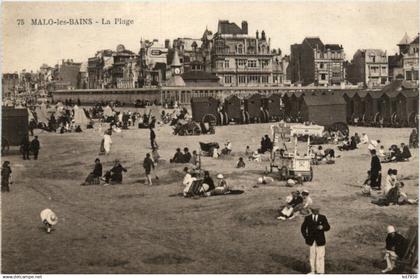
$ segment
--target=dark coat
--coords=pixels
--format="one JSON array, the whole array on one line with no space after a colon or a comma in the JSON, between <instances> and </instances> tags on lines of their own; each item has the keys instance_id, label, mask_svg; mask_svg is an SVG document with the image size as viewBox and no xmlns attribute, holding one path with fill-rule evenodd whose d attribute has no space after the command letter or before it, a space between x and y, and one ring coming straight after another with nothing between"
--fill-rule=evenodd
<instances>
[{"instance_id":1,"label":"dark coat","mask_svg":"<svg viewBox=\"0 0 420 279\"><path fill-rule=\"evenodd\" d=\"M411 157L411 153L408 146L406 144L403 148L402 154L402 158L405 159L407 159Z\"/></svg>"},{"instance_id":2,"label":"dark coat","mask_svg":"<svg viewBox=\"0 0 420 279\"><path fill-rule=\"evenodd\" d=\"M143 165L144 168L147 174L149 174L152 168L154 168L154 164L151 158L146 157L144 160Z\"/></svg>"},{"instance_id":3,"label":"dark coat","mask_svg":"<svg viewBox=\"0 0 420 279\"><path fill-rule=\"evenodd\" d=\"M31 150L34 151L38 151L40 148L40 143L38 139L33 139L31 143Z\"/></svg>"},{"instance_id":4,"label":"dark coat","mask_svg":"<svg viewBox=\"0 0 420 279\"><path fill-rule=\"evenodd\" d=\"M395 252L399 258L403 258L407 248L407 241L403 236L396 232L394 236L391 236L391 234L388 234L386 240L386 250L396 251Z\"/></svg>"},{"instance_id":5,"label":"dark coat","mask_svg":"<svg viewBox=\"0 0 420 279\"><path fill-rule=\"evenodd\" d=\"M313 216L312 214L310 215L305 217L304 221L301 227L301 232L304 238L307 245L312 246L315 240L316 245L319 246L324 246L326 242L324 231L329 231L330 227L330 226L327 219L325 215L318 214L318 218L316 223L313 220ZM316 227L320 225L324 226L322 230L318 230Z\"/></svg>"},{"instance_id":6,"label":"dark coat","mask_svg":"<svg viewBox=\"0 0 420 279\"><path fill-rule=\"evenodd\" d=\"M99 164L95 164L95 166L93 172L94 177L102 177L102 165L100 162Z\"/></svg>"},{"instance_id":7,"label":"dark coat","mask_svg":"<svg viewBox=\"0 0 420 279\"><path fill-rule=\"evenodd\" d=\"M377 155L373 155L375 156L372 156L371 161L371 173L377 173L381 171L381 164L379 159Z\"/></svg>"},{"instance_id":8,"label":"dark coat","mask_svg":"<svg viewBox=\"0 0 420 279\"><path fill-rule=\"evenodd\" d=\"M119 165L115 166L110 170L111 174L111 181L116 182L122 182L123 178L122 171L127 172L127 169L121 166L121 164L117 164Z\"/></svg>"}]
</instances>

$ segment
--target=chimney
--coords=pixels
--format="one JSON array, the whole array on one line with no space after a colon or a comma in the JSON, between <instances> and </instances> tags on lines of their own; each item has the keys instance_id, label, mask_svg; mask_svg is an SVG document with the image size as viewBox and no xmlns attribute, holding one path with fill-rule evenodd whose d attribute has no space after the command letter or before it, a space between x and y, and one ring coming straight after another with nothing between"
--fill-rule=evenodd
<instances>
[{"instance_id":1,"label":"chimney","mask_svg":"<svg viewBox=\"0 0 420 279\"><path fill-rule=\"evenodd\" d=\"M259 39L259 33L257 29L256 34L256 39Z\"/></svg>"},{"instance_id":2,"label":"chimney","mask_svg":"<svg viewBox=\"0 0 420 279\"><path fill-rule=\"evenodd\" d=\"M169 49L170 47L170 40L169 39L165 39L165 48Z\"/></svg>"},{"instance_id":3,"label":"chimney","mask_svg":"<svg viewBox=\"0 0 420 279\"><path fill-rule=\"evenodd\" d=\"M248 25L247 21L242 21L241 25L242 27L242 33L244 34L248 34Z\"/></svg>"},{"instance_id":4,"label":"chimney","mask_svg":"<svg viewBox=\"0 0 420 279\"><path fill-rule=\"evenodd\" d=\"M265 32L266 31L262 30L261 37L262 40L266 40Z\"/></svg>"}]
</instances>

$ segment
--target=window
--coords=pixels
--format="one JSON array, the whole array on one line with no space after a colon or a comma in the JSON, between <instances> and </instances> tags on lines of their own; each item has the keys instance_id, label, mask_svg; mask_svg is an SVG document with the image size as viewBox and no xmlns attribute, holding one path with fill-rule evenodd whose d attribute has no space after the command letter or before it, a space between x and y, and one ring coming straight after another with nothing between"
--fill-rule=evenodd
<instances>
[{"instance_id":1,"label":"window","mask_svg":"<svg viewBox=\"0 0 420 279\"><path fill-rule=\"evenodd\" d=\"M372 56L372 62L375 63L376 61L376 57L374 56Z\"/></svg>"},{"instance_id":2,"label":"window","mask_svg":"<svg viewBox=\"0 0 420 279\"><path fill-rule=\"evenodd\" d=\"M237 47L237 53L239 54L243 54L243 45L241 44L240 43Z\"/></svg>"},{"instance_id":3,"label":"window","mask_svg":"<svg viewBox=\"0 0 420 279\"><path fill-rule=\"evenodd\" d=\"M319 67L320 69L324 69L324 64L322 61L320 64L319 62Z\"/></svg>"},{"instance_id":4,"label":"window","mask_svg":"<svg viewBox=\"0 0 420 279\"><path fill-rule=\"evenodd\" d=\"M261 78L261 82L264 83L268 83L268 76L262 76Z\"/></svg>"},{"instance_id":5,"label":"window","mask_svg":"<svg viewBox=\"0 0 420 279\"><path fill-rule=\"evenodd\" d=\"M249 77L248 75L248 83L259 83L259 76L254 75L250 75Z\"/></svg>"},{"instance_id":6,"label":"window","mask_svg":"<svg viewBox=\"0 0 420 279\"><path fill-rule=\"evenodd\" d=\"M262 60L261 63L262 68L264 68L268 67L269 63L269 61L267 60Z\"/></svg>"},{"instance_id":7,"label":"window","mask_svg":"<svg viewBox=\"0 0 420 279\"><path fill-rule=\"evenodd\" d=\"M326 80L326 74L321 74L321 80Z\"/></svg>"},{"instance_id":8,"label":"window","mask_svg":"<svg viewBox=\"0 0 420 279\"><path fill-rule=\"evenodd\" d=\"M248 67L252 68L256 68L257 66L257 61L255 60L248 60Z\"/></svg>"},{"instance_id":9,"label":"window","mask_svg":"<svg viewBox=\"0 0 420 279\"><path fill-rule=\"evenodd\" d=\"M276 83L278 79L278 76L277 75L273 75L273 83Z\"/></svg>"},{"instance_id":10,"label":"window","mask_svg":"<svg viewBox=\"0 0 420 279\"><path fill-rule=\"evenodd\" d=\"M412 80L412 72L410 71L406 71L406 80Z\"/></svg>"},{"instance_id":11,"label":"window","mask_svg":"<svg viewBox=\"0 0 420 279\"><path fill-rule=\"evenodd\" d=\"M225 68L229 68L229 60L225 60L224 62L224 66Z\"/></svg>"},{"instance_id":12,"label":"window","mask_svg":"<svg viewBox=\"0 0 420 279\"><path fill-rule=\"evenodd\" d=\"M243 67L245 66L247 61L244 59L238 59L237 62L238 66Z\"/></svg>"},{"instance_id":13,"label":"window","mask_svg":"<svg viewBox=\"0 0 420 279\"><path fill-rule=\"evenodd\" d=\"M239 79L239 83L246 83L246 76L239 76L238 79Z\"/></svg>"},{"instance_id":14,"label":"window","mask_svg":"<svg viewBox=\"0 0 420 279\"><path fill-rule=\"evenodd\" d=\"M226 76L225 77L225 83L228 84L232 83L232 77L228 75Z\"/></svg>"}]
</instances>

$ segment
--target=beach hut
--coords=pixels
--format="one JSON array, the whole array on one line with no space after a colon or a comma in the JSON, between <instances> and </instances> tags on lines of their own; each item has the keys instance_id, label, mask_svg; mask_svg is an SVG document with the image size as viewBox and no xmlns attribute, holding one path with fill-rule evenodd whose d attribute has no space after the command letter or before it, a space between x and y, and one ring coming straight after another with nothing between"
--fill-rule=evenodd
<instances>
[{"instance_id":1,"label":"beach hut","mask_svg":"<svg viewBox=\"0 0 420 279\"><path fill-rule=\"evenodd\" d=\"M223 123L218 115L219 115L219 101L216 99L212 97L192 97L191 100L192 119L197 122L209 122L209 120L217 121L217 124Z\"/></svg>"},{"instance_id":2,"label":"beach hut","mask_svg":"<svg viewBox=\"0 0 420 279\"><path fill-rule=\"evenodd\" d=\"M346 103L342 95L334 94L320 93L322 94L310 94L302 96L302 100L301 110L303 121L309 121L318 125L330 125L335 123L340 122L346 123Z\"/></svg>"},{"instance_id":3,"label":"beach hut","mask_svg":"<svg viewBox=\"0 0 420 279\"><path fill-rule=\"evenodd\" d=\"M232 121L236 123L246 123L246 120L244 112L244 100L235 95L232 95L225 98L224 105L224 110L227 114L229 121Z\"/></svg>"},{"instance_id":4,"label":"beach hut","mask_svg":"<svg viewBox=\"0 0 420 279\"><path fill-rule=\"evenodd\" d=\"M27 108L20 108L6 107L2 106L2 142L5 141L10 146L17 146L21 144L23 138L28 135L28 125L29 121L28 110Z\"/></svg>"},{"instance_id":5,"label":"beach hut","mask_svg":"<svg viewBox=\"0 0 420 279\"><path fill-rule=\"evenodd\" d=\"M245 110L249 116L250 122L260 122L261 120L261 107L262 109L261 95L259 94L254 94L244 98L244 106Z\"/></svg>"},{"instance_id":6,"label":"beach hut","mask_svg":"<svg viewBox=\"0 0 420 279\"><path fill-rule=\"evenodd\" d=\"M90 122L89 118L86 115L85 111L81 108L76 105L75 105L73 109L74 109L74 118L73 118L75 126L76 125L80 125L80 127L86 129L88 125Z\"/></svg>"},{"instance_id":7,"label":"beach hut","mask_svg":"<svg viewBox=\"0 0 420 279\"><path fill-rule=\"evenodd\" d=\"M355 114L355 110L354 99L356 95L357 91L353 90L349 90L344 92L343 97L346 103L346 115L347 123L352 124L358 124L361 117Z\"/></svg>"},{"instance_id":8,"label":"beach hut","mask_svg":"<svg viewBox=\"0 0 420 279\"><path fill-rule=\"evenodd\" d=\"M272 94L262 99L263 108L264 108L267 114L268 121L269 120L279 120L284 117L283 116L282 102L282 98L280 94Z\"/></svg>"}]
</instances>

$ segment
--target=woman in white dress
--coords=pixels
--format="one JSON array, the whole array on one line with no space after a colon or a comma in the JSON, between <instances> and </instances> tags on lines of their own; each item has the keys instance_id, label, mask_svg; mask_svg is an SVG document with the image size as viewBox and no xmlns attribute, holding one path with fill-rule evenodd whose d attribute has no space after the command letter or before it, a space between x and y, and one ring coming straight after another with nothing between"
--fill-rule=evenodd
<instances>
[{"instance_id":1,"label":"woman in white dress","mask_svg":"<svg viewBox=\"0 0 420 279\"><path fill-rule=\"evenodd\" d=\"M104 136L104 145L105 153L107 156L110 152L110 150L112 142L111 135L110 137L109 133L105 133Z\"/></svg>"}]
</instances>

